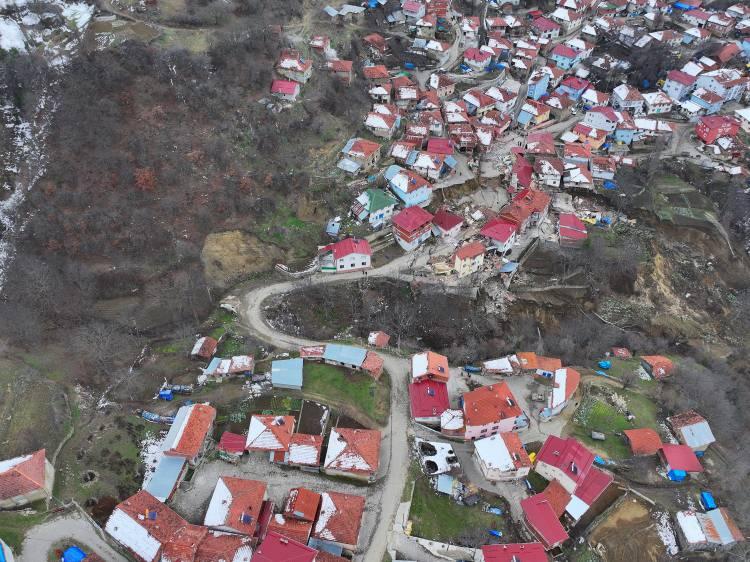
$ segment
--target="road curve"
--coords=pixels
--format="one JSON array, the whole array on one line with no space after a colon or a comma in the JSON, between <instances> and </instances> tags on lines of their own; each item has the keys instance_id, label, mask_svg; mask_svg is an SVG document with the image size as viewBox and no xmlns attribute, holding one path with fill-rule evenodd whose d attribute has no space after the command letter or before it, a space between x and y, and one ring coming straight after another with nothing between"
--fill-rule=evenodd
<instances>
[{"instance_id":1,"label":"road curve","mask_svg":"<svg viewBox=\"0 0 750 562\"><path fill-rule=\"evenodd\" d=\"M406 389L409 370L409 360L379 351L384 360L384 366L391 378L391 398L390 419L383 431L383 449L388 460L380 469L381 479L376 485L382 494L379 513L371 515L377 517L371 537L365 542L367 551L354 557L356 562L381 562L388 545L390 533L406 480L409 463L407 432L411 430ZM319 343L314 341L282 333L268 325L264 313L264 304L270 297L288 292L299 287L299 281L289 281L252 289L241 296L242 303L240 317L242 325L252 336L277 346L291 348ZM415 255L406 255L368 272L368 277L381 277L400 278L399 270L410 265L415 259ZM305 280L312 285L316 285L361 279L362 272L346 274L317 274ZM416 259L427 259L420 255Z\"/></svg>"}]
</instances>

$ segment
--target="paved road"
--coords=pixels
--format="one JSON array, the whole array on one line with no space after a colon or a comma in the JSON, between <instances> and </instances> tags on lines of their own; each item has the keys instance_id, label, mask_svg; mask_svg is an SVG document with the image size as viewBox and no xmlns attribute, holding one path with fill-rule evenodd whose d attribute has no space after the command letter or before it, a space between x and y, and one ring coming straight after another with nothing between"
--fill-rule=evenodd
<instances>
[{"instance_id":1,"label":"paved road","mask_svg":"<svg viewBox=\"0 0 750 562\"><path fill-rule=\"evenodd\" d=\"M17 558L18 562L39 562L47 560L50 550L57 544L63 541L77 542L91 548L107 562L129 562L126 558L110 547L108 543L102 540L91 523L78 512L73 512L48 521L29 530L22 544L22 552Z\"/></svg>"},{"instance_id":2,"label":"paved road","mask_svg":"<svg viewBox=\"0 0 750 562\"><path fill-rule=\"evenodd\" d=\"M356 562L381 562L387 547L392 524L398 507L406 480L409 463L409 455L407 435L411 430L406 389L409 370L409 360L381 352L384 359L384 366L391 376L391 413L390 420L383 432L384 436L383 447L385 462L381 462L380 473L381 479L376 486L381 494L380 509L378 513L366 512L365 518L375 518L374 523L363 524L363 529L374 528L370 537L360 537L360 545L367 544L366 552L355 556ZM281 333L267 324L264 315L264 302L270 297L288 292L299 286L298 282L290 281L253 289L242 296L241 320L248 332L259 339L278 346L291 348L318 343L313 341ZM405 255L379 268L369 271L368 277L399 277L400 270L409 266L415 255ZM345 274L316 274L307 280L314 285L360 279L361 273ZM416 263L426 262L428 255L424 253L416 253Z\"/></svg>"}]
</instances>

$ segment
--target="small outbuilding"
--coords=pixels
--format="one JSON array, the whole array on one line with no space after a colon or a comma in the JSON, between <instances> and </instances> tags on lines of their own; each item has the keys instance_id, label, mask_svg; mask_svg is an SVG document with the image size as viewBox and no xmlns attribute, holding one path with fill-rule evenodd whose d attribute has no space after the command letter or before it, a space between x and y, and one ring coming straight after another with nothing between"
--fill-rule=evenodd
<instances>
[{"instance_id":1,"label":"small outbuilding","mask_svg":"<svg viewBox=\"0 0 750 562\"><path fill-rule=\"evenodd\" d=\"M271 373L273 387L277 388L297 390L301 390L303 383L303 360L300 358L292 358L294 359L279 360L273 361Z\"/></svg>"}]
</instances>

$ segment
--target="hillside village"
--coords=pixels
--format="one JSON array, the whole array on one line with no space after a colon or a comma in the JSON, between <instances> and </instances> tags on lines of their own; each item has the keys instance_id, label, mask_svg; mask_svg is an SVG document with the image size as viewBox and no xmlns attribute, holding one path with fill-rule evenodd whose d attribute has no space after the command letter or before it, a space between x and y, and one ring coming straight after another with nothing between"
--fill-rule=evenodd
<instances>
[{"instance_id":1,"label":"hillside village","mask_svg":"<svg viewBox=\"0 0 750 562\"><path fill-rule=\"evenodd\" d=\"M597 238L629 235L647 211L668 224L707 232L734 251L727 228L693 188L665 168L648 197L622 180L669 159L750 185L750 6L698 0L558 0L554 3L439 0L371 0L364 3L309 6L319 27L276 29L285 40L260 103L271 114L291 113L311 95L316 75L332 76L340 90L365 86L371 104L357 131L340 138L329 172L344 188L347 201L327 222L316 252L295 265L277 262L274 282L257 281L227 292L199 335L180 338L188 352L168 341L144 350L133 365L167 363L163 381L152 378L153 400L127 403L90 435L110 431L116 414L128 421L99 458L129 455L139 461L122 469L136 489L117 486L115 473L96 465L83 443L60 468L57 451L42 449L0 460L0 509L16 517L5 536L0 518L0 560L33 561L43 550L49 560L199 562L435 562L443 560L482 562L724 560L747 555L748 515L733 507L742 493L715 492L732 465L729 442L722 442L711 415L662 398L685 370L675 349L630 348L624 327L620 345L597 349L597 361L571 365L539 348L507 350L462 363L425 346L402 345L401 335L384 325L359 326L368 336L316 337L271 315L269 299L287 300L295 290L387 279L462 295L486 292L492 311L507 315L520 289L535 292L533 259L541 247L581 253ZM0 19L1 49L31 50L23 23ZM362 41L364 62L337 58L344 46L338 35ZM550 281L553 291L585 291L575 274ZM110 504L78 502L94 495L89 484L109 486ZM93 19L123 14L107 2ZM107 391L100 398L87 409L107 411ZM614 324L591 309L584 311L608 326Z\"/></svg>"}]
</instances>

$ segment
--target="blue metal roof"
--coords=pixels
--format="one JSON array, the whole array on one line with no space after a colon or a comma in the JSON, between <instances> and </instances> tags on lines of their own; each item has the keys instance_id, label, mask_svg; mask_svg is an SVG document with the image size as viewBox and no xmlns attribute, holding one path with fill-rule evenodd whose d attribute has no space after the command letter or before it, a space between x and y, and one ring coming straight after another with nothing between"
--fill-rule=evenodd
<instances>
[{"instance_id":1,"label":"blue metal roof","mask_svg":"<svg viewBox=\"0 0 750 562\"><path fill-rule=\"evenodd\" d=\"M185 458L174 456L162 455L156 470L143 488L159 500L163 502L167 499L178 482L184 466L186 462Z\"/></svg>"},{"instance_id":2,"label":"blue metal roof","mask_svg":"<svg viewBox=\"0 0 750 562\"><path fill-rule=\"evenodd\" d=\"M272 384L288 386L301 387L303 383L303 360L300 358L293 358L295 359L277 360L272 362Z\"/></svg>"},{"instance_id":3,"label":"blue metal roof","mask_svg":"<svg viewBox=\"0 0 750 562\"><path fill-rule=\"evenodd\" d=\"M364 349L351 346L335 344L327 344L323 359L351 365L360 366L365 359L367 351Z\"/></svg>"},{"instance_id":4,"label":"blue metal roof","mask_svg":"<svg viewBox=\"0 0 750 562\"><path fill-rule=\"evenodd\" d=\"M449 155L450 156L446 156L445 161L444 159L445 164L454 169L457 165L457 161L453 156Z\"/></svg>"},{"instance_id":5,"label":"blue metal roof","mask_svg":"<svg viewBox=\"0 0 750 562\"><path fill-rule=\"evenodd\" d=\"M209 375L213 374L217 369L222 360L221 358L215 357L211 359L208 365L203 371L204 374Z\"/></svg>"},{"instance_id":6,"label":"blue metal roof","mask_svg":"<svg viewBox=\"0 0 750 562\"><path fill-rule=\"evenodd\" d=\"M706 517L712 522L718 536L722 545L727 545L736 542L735 538L724 517L722 510L717 509L707 512Z\"/></svg>"},{"instance_id":7,"label":"blue metal roof","mask_svg":"<svg viewBox=\"0 0 750 562\"><path fill-rule=\"evenodd\" d=\"M323 551L339 556L344 552L342 547L334 543L312 537L308 542L308 546L309 546L318 550Z\"/></svg>"},{"instance_id":8,"label":"blue metal roof","mask_svg":"<svg viewBox=\"0 0 750 562\"><path fill-rule=\"evenodd\" d=\"M188 416L191 410L190 406L181 406L176 415L173 423L162 445L161 449L162 451L167 450L173 447L181 432L182 425Z\"/></svg>"},{"instance_id":9,"label":"blue metal roof","mask_svg":"<svg viewBox=\"0 0 750 562\"><path fill-rule=\"evenodd\" d=\"M390 165L385 171L383 175L386 180L392 180L398 173L402 171L401 167L397 165Z\"/></svg>"},{"instance_id":10,"label":"blue metal roof","mask_svg":"<svg viewBox=\"0 0 750 562\"><path fill-rule=\"evenodd\" d=\"M348 141L347 142L341 152L347 154L350 152L353 146L357 139L353 138Z\"/></svg>"},{"instance_id":11,"label":"blue metal roof","mask_svg":"<svg viewBox=\"0 0 750 562\"><path fill-rule=\"evenodd\" d=\"M440 474L437 478L437 482L436 487L437 491L445 494L452 495L453 493L454 477L450 475L446 474Z\"/></svg>"},{"instance_id":12,"label":"blue metal roof","mask_svg":"<svg viewBox=\"0 0 750 562\"><path fill-rule=\"evenodd\" d=\"M408 165L412 165L416 162L417 158L419 155L419 151L415 150L411 150L404 162Z\"/></svg>"}]
</instances>

